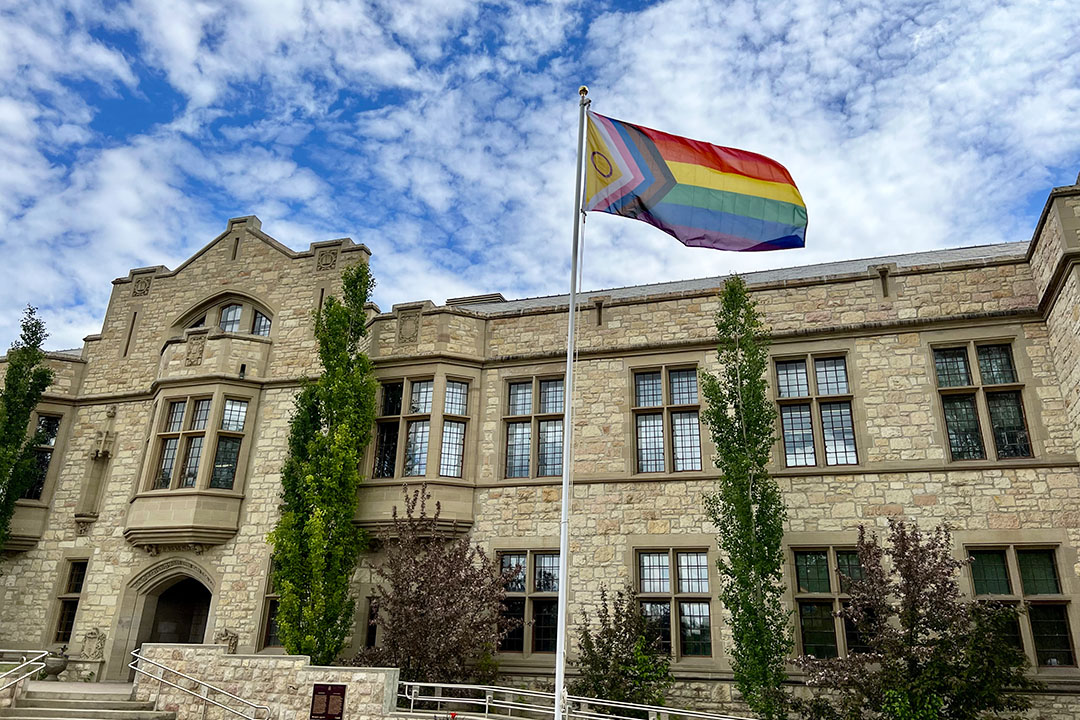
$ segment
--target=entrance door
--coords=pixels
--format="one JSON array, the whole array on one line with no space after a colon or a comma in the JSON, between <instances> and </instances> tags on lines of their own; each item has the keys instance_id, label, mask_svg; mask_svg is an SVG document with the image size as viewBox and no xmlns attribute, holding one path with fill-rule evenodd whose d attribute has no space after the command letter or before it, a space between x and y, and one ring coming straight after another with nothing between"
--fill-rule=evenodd
<instances>
[{"instance_id":1,"label":"entrance door","mask_svg":"<svg viewBox=\"0 0 1080 720\"><path fill-rule=\"evenodd\" d=\"M158 596L149 642L154 643L203 643L211 598L211 592L198 581L188 577L165 590Z\"/></svg>"}]
</instances>

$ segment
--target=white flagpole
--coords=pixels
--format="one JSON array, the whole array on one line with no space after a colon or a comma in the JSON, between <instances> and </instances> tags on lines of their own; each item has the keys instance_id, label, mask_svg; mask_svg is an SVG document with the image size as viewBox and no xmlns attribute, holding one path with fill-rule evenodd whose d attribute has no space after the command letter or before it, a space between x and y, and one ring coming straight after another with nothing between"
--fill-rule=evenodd
<instances>
[{"instance_id":1,"label":"white flagpole","mask_svg":"<svg viewBox=\"0 0 1080 720\"><path fill-rule=\"evenodd\" d=\"M564 408L563 431L564 436L561 505L558 599L554 720L561 720L565 709L565 663L566 659L569 538L569 515L573 461L573 430L572 417L573 395L573 374L576 300L580 234L583 203L583 151L586 111L591 101L587 97L588 87L580 86L579 122L571 277L569 301L566 371L564 385Z\"/></svg>"}]
</instances>

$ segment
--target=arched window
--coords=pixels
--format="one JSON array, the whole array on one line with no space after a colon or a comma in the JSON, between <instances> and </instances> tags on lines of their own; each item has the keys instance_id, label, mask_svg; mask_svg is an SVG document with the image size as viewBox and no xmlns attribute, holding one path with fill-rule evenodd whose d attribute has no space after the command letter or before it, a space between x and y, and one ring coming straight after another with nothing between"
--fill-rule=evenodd
<instances>
[{"instance_id":1,"label":"arched window","mask_svg":"<svg viewBox=\"0 0 1080 720\"><path fill-rule=\"evenodd\" d=\"M228 332L239 332L240 328L240 322L243 306L239 304L230 304L223 307L221 311L220 326L221 330Z\"/></svg>"},{"instance_id":2,"label":"arched window","mask_svg":"<svg viewBox=\"0 0 1080 720\"><path fill-rule=\"evenodd\" d=\"M258 310L255 310L251 334L262 336L269 336L271 326L271 322L269 318Z\"/></svg>"}]
</instances>

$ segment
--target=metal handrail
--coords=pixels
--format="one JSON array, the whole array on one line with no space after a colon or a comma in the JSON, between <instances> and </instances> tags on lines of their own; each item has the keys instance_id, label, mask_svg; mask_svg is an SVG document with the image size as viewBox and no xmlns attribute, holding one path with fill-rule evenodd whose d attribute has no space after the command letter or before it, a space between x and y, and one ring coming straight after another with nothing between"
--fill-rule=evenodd
<instances>
[{"instance_id":1,"label":"metal handrail","mask_svg":"<svg viewBox=\"0 0 1080 720\"><path fill-rule=\"evenodd\" d=\"M32 651L34 655L27 660L27 651L23 650L6 650L0 649L0 656L11 654L21 655L22 662L13 668L0 674L0 683L9 676L23 670L21 674L17 675L15 678L0 686L0 692L10 687L31 676L45 667L45 663L41 661L49 654L48 651Z\"/></svg>"},{"instance_id":2,"label":"metal handrail","mask_svg":"<svg viewBox=\"0 0 1080 720\"><path fill-rule=\"evenodd\" d=\"M160 684L168 685L224 710L247 720L270 720L274 714L269 706L256 704L206 682L180 672L163 664L142 656L137 649L130 653L136 660L129 663L128 667L133 670L159 682L158 695L154 699L155 711L160 694ZM211 691L224 695L245 705L252 709L253 714L249 715L207 697ZM202 687L203 694L164 679L166 672L172 673L180 677L195 683ZM161 669L160 675L155 675L139 667L140 660ZM265 711L265 716L260 718L257 713L261 710Z\"/></svg>"},{"instance_id":3,"label":"metal handrail","mask_svg":"<svg viewBox=\"0 0 1080 720\"><path fill-rule=\"evenodd\" d=\"M516 713L534 713L554 719L554 694L540 691L493 686L401 681L399 685L398 697L408 702L408 708L398 708L396 712L430 714L431 708L416 710L416 702L435 703L437 711L441 711L443 703L476 708L475 715L479 717L512 717ZM646 705L575 696L566 696L565 718L581 720L640 720L643 715L652 720L676 717L704 720L748 720L743 717L668 707ZM470 691L482 693L484 697L465 697L441 694L445 689L455 692ZM505 710L505 714L492 712L492 710ZM422 689L431 689L429 693L421 694ZM470 709L463 714L472 714ZM531 699L538 702L527 702Z\"/></svg>"}]
</instances>

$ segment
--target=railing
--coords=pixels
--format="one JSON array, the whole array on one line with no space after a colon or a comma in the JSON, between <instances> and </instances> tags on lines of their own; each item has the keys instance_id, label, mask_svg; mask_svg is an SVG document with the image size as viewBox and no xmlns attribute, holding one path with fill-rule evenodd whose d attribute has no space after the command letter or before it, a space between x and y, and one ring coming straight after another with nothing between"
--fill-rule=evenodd
<instances>
[{"instance_id":1,"label":"railing","mask_svg":"<svg viewBox=\"0 0 1080 720\"><path fill-rule=\"evenodd\" d=\"M20 664L0 674L0 692L33 675L45 667L44 658L48 655L48 651L0 650L0 657L11 655L19 655L21 659Z\"/></svg>"},{"instance_id":2,"label":"railing","mask_svg":"<svg viewBox=\"0 0 1080 720\"><path fill-rule=\"evenodd\" d=\"M203 714L205 718L206 704L211 704L246 720L270 720L273 713L268 706L256 704L203 681L180 672L172 668L140 655L137 649L130 653L136 659L127 666L136 672L158 681L158 691L154 701L156 711L162 685L167 685L203 701ZM248 709L251 714L232 708L209 697L211 692L217 693L240 703ZM167 672L188 681L199 687L199 691L191 689L165 679ZM140 668L142 662L160 669L160 673L156 674ZM265 713L260 717L259 712Z\"/></svg>"},{"instance_id":3,"label":"railing","mask_svg":"<svg viewBox=\"0 0 1080 720\"><path fill-rule=\"evenodd\" d=\"M400 682L398 713L413 713L427 716L444 711L442 706L447 705L447 714L452 709L457 717L512 718L535 720L554 720L554 693L490 686L408 682ZM565 704L566 718L570 720L675 720L681 718L704 720L748 720L741 717L674 708L644 705L572 696L568 696Z\"/></svg>"}]
</instances>

